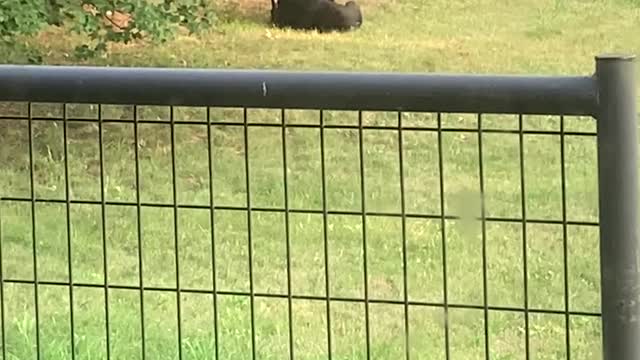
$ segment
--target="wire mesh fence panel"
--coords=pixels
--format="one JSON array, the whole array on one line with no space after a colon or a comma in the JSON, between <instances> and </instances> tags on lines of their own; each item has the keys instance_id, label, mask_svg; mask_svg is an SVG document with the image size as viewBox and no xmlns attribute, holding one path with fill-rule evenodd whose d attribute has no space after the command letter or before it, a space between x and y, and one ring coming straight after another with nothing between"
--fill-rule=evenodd
<instances>
[{"instance_id":1,"label":"wire mesh fence panel","mask_svg":"<svg viewBox=\"0 0 640 360\"><path fill-rule=\"evenodd\" d=\"M19 114L4 115L2 197L3 350L17 356L117 358L285 358L495 358L516 356L529 358L590 357L600 353L597 210L595 131L589 120L576 121L570 129L567 117L394 112L235 109L56 104L31 104Z\"/></svg>"},{"instance_id":2,"label":"wire mesh fence panel","mask_svg":"<svg viewBox=\"0 0 640 360\"><path fill-rule=\"evenodd\" d=\"M133 70L113 70L113 83L141 104L71 103L70 99L106 100L109 88L99 93L89 86L102 75L87 72L82 96L71 86L52 94L8 71L4 76L10 90L16 81L33 90L31 102L0 102L0 312L3 358L260 359L392 359L597 358L619 354L626 360L638 349L629 334L635 334L634 270L630 268L636 244L630 230L636 221L617 216L622 208L632 216L637 208L623 196L636 174L623 150L635 151L625 123L594 121L593 116L615 120L629 112L606 79L621 75L603 59L602 78L488 78L463 87L459 77L376 77L372 75L319 75L263 73L182 73L185 84L159 70L156 99L124 75L141 76ZM191 82L194 92L187 100L182 93L163 99L162 91L186 89ZM207 94L200 92L208 76L213 78ZM610 187L612 201L603 193L603 179ZM0 89L0 99L12 99L12 92ZM392 90L363 86L383 82ZM64 68L56 74L65 80L72 71ZM319 85L311 90L301 86L311 80ZM259 94L251 85L262 78ZM456 90L465 101L452 101ZM199 106L212 100L217 106Z\"/></svg>"}]
</instances>

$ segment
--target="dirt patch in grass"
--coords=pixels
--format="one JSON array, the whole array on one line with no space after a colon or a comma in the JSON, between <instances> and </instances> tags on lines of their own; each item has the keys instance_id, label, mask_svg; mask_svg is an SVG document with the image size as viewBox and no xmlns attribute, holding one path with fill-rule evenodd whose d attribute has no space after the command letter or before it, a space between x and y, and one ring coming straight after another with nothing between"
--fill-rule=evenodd
<instances>
[{"instance_id":1,"label":"dirt patch in grass","mask_svg":"<svg viewBox=\"0 0 640 360\"><path fill-rule=\"evenodd\" d=\"M270 9L271 5L270 0L223 0L222 3L230 4L235 6L239 9L243 11L252 11L259 10Z\"/></svg>"},{"instance_id":2,"label":"dirt patch in grass","mask_svg":"<svg viewBox=\"0 0 640 360\"><path fill-rule=\"evenodd\" d=\"M264 23L269 21L271 5L270 0L223 0L214 4L218 10L218 16L227 21L242 20L248 20L254 22Z\"/></svg>"}]
</instances>

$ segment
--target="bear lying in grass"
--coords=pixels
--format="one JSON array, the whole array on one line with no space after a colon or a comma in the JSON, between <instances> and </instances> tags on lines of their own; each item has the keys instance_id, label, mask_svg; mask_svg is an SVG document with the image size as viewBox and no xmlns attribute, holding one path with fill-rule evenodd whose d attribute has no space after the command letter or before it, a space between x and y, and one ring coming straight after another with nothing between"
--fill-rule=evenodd
<instances>
[{"instance_id":1,"label":"bear lying in grass","mask_svg":"<svg viewBox=\"0 0 640 360\"><path fill-rule=\"evenodd\" d=\"M333 0L272 0L271 20L274 25L280 28L289 28L303 30L316 30L320 32L344 31L348 31L359 28L362 25L363 19L360 7L355 1L349 1L344 5L337 3Z\"/></svg>"}]
</instances>

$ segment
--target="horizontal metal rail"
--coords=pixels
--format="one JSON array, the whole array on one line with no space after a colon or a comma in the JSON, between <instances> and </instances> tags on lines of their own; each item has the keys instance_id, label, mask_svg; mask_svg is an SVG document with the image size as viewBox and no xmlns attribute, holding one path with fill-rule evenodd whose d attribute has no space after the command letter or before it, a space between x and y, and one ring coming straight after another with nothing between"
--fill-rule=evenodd
<instances>
[{"instance_id":1,"label":"horizontal metal rail","mask_svg":"<svg viewBox=\"0 0 640 360\"><path fill-rule=\"evenodd\" d=\"M260 70L234 70L60 66L0 65L0 101L15 101L155 105L303 109L433 112L581 115L593 116L597 107L597 84L594 76L561 76L468 75L325 72L307 72Z\"/></svg>"}]
</instances>

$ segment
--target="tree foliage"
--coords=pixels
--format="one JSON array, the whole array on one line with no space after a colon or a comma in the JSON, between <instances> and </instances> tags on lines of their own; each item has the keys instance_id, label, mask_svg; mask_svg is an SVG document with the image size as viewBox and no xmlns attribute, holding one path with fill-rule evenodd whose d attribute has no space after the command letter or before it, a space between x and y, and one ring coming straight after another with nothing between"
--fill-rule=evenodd
<instances>
[{"instance_id":1,"label":"tree foliage","mask_svg":"<svg viewBox=\"0 0 640 360\"><path fill-rule=\"evenodd\" d=\"M85 59L107 53L109 43L128 43L141 40L156 42L164 42L171 39L179 28L184 28L190 33L195 33L210 27L215 23L215 15L205 0L79 0L44 0L46 7L42 0L1 0L0 5L0 40L6 44L15 44L19 36L35 34L47 25L68 26L73 32L85 35L84 43L76 47L73 52L76 58Z\"/></svg>"}]
</instances>

